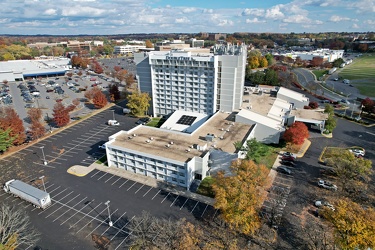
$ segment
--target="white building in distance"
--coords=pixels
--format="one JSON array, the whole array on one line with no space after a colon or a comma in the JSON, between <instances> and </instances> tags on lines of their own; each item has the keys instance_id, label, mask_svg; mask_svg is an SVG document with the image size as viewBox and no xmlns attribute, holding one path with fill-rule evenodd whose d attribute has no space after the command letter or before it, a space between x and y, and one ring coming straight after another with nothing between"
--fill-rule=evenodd
<instances>
[{"instance_id":1,"label":"white building in distance","mask_svg":"<svg viewBox=\"0 0 375 250\"><path fill-rule=\"evenodd\" d=\"M144 45L125 45L121 46L114 46L114 54L124 54L133 53L137 52L142 49L144 49L147 47Z\"/></svg>"},{"instance_id":2,"label":"white building in distance","mask_svg":"<svg viewBox=\"0 0 375 250\"><path fill-rule=\"evenodd\" d=\"M138 85L141 92L147 92L151 96L152 101L149 113L154 116L170 114L177 110L182 110L199 113L212 114L219 110L229 112L241 108L243 93L247 52L246 45L215 45L213 53L195 53L182 50L160 51L156 51L148 53L141 53L135 54L135 60L137 64L137 73Z\"/></svg>"},{"instance_id":3,"label":"white building in distance","mask_svg":"<svg viewBox=\"0 0 375 250\"><path fill-rule=\"evenodd\" d=\"M315 57L319 57L323 58L323 61L333 62L337 59L342 58L344 53L344 50L336 50L322 49L318 49L314 51L305 52L307 51L295 51L279 54L282 55L288 57L290 57L295 60L298 56L302 60L311 60ZM274 55L278 55L278 54L274 54Z\"/></svg>"}]
</instances>

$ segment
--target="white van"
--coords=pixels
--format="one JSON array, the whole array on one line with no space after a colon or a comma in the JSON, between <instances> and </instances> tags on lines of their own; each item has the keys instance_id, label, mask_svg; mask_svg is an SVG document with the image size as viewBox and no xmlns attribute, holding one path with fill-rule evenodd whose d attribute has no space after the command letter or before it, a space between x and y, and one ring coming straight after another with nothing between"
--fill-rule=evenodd
<instances>
[{"instance_id":1,"label":"white van","mask_svg":"<svg viewBox=\"0 0 375 250\"><path fill-rule=\"evenodd\" d=\"M111 126L119 126L120 124L118 121L114 120L108 120L107 124Z\"/></svg>"}]
</instances>

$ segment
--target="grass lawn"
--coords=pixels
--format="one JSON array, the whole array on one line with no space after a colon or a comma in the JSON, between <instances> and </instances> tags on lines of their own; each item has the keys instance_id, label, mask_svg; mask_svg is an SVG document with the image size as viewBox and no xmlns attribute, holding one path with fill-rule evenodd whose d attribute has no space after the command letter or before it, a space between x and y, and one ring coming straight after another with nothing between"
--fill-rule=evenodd
<instances>
[{"instance_id":1,"label":"grass lawn","mask_svg":"<svg viewBox=\"0 0 375 250\"><path fill-rule=\"evenodd\" d=\"M155 127L159 128L165 121L166 120L161 118L155 117L157 118L152 118L150 122L146 124L148 126Z\"/></svg>"},{"instance_id":2,"label":"grass lawn","mask_svg":"<svg viewBox=\"0 0 375 250\"><path fill-rule=\"evenodd\" d=\"M204 179L203 179L199 187L198 188L197 193L203 195L214 198L214 193L211 187L214 182L214 179L210 176L208 176Z\"/></svg>"},{"instance_id":3,"label":"grass lawn","mask_svg":"<svg viewBox=\"0 0 375 250\"><path fill-rule=\"evenodd\" d=\"M321 79L319 78L328 73L328 71L329 70L314 70L312 71L314 75L315 75L317 79Z\"/></svg>"},{"instance_id":4,"label":"grass lawn","mask_svg":"<svg viewBox=\"0 0 375 250\"><path fill-rule=\"evenodd\" d=\"M107 160L107 156L106 155L102 157L96 161L96 163L101 164L106 162Z\"/></svg>"}]
</instances>

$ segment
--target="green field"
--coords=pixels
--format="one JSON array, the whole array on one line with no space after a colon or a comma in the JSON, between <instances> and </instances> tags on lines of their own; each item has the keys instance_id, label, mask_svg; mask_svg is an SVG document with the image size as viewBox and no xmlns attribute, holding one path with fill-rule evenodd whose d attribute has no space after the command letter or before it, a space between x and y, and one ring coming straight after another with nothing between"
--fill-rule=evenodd
<instances>
[{"instance_id":1,"label":"green field","mask_svg":"<svg viewBox=\"0 0 375 250\"><path fill-rule=\"evenodd\" d=\"M375 97L375 54L373 53L371 54L365 54L362 56L354 59L352 64L348 65L339 73L339 77L343 79L347 79L351 80L351 84L358 88L361 94L366 96Z\"/></svg>"},{"instance_id":2,"label":"green field","mask_svg":"<svg viewBox=\"0 0 375 250\"><path fill-rule=\"evenodd\" d=\"M323 77L323 75L328 74L328 70L314 70L312 71L314 75L315 75L317 79L321 79L319 78Z\"/></svg>"}]
</instances>

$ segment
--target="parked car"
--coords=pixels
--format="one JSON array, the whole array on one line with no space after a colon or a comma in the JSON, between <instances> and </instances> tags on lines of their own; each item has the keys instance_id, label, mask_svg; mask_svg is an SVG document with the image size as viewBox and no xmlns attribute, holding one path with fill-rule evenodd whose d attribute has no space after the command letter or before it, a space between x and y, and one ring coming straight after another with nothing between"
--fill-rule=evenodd
<instances>
[{"instance_id":1,"label":"parked car","mask_svg":"<svg viewBox=\"0 0 375 250\"><path fill-rule=\"evenodd\" d=\"M114 120L108 120L107 124L111 126L119 126L120 124L118 121Z\"/></svg>"},{"instance_id":2,"label":"parked car","mask_svg":"<svg viewBox=\"0 0 375 250\"><path fill-rule=\"evenodd\" d=\"M289 168L281 166L280 165L277 169L277 171L284 174L291 175L292 173L292 172Z\"/></svg>"},{"instance_id":3,"label":"parked car","mask_svg":"<svg viewBox=\"0 0 375 250\"><path fill-rule=\"evenodd\" d=\"M291 156L282 156L281 159L283 161L295 161L295 157Z\"/></svg>"},{"instance_id":4,"label":"parked car","mask_svg":"<svg viewBox=\"0 0 375 250\"><path fill-rule=\"evenodd\" d=\"M337 81L339 80L339 78L335 78L332 80Z\"/></svg>"},{"instance_id":5,"label":"parked car","mask_svg":"<svg viewBox=\"0 0 375 250\"><path fill-rule=\"evenodd\" d=\"M149 117L145 117L140 119L136 122L136 124L140 124L144 125L148 123L148 121L149 123L151 119Z\"/></svg>"},{"instance_id":6,"label":"parked car","mask_svg":"<svg viewBox=\"0 0 375 250\"><path fill-rule=\"evenodd\" d=\"M104 149L105 151L106 148L105 143L103 144L98 146L99 149Z\"/></svg>"},{"instance_id":7,"label":"parked car","mask_svg":"<svg viewBox=\"0 0 375 250\"><path fill-rule=\"evenodd\" d=\"M281 155L284 157L293 157L295 160L296 156L296 155L290 152L285 152Z\"/></svg>"},{"instance_id":8,"label":"parked car","mask_svg":"<svg viewBox=\"0 0 375 250\"><path fill-rule=\"evenodd\" d=\"M316 201L315 201L314 205L319 208L322 207L326 207L332 210L333 211L335 211L335 209L333 205L326 201L322 200L318 200Z\"/></svg>"},{"instance_id":9,"label":"parked car","mask_svg":"<svg viewBox=\"0 0 375 250\"><path fill-rule=\"evenodd\" d=\"M326 189L337 191L337 186L327 181L323 180L319 180L318 182L318 186Z\"/></svg>"},{"instance_id":10,"label":"parked car","mask_svg":"<svg viewBox=\"0 0 375 250\"><path fill-rule=\"evenodd\" d=\"M282 159L281 164L284 165L294 167L295 166L295 162L291 161L283 161Z\"/></svg>"},{"instance_id":11,"label":"parked car","mask_svg":"<svg viewBox=\"0 0 375 250\"><path fill-rule=\"evenodd\" d=\"M364 157L365 155L365 151L360 149L349 149L349 151L353 153L356 157Z\"/></svg>"}]
</instances>

